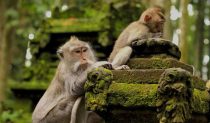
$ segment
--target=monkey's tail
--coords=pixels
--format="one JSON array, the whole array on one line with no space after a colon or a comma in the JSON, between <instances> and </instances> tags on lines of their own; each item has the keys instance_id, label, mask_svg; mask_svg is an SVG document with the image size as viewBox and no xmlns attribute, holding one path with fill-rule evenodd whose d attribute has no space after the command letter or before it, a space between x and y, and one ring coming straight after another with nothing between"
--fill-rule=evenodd
<instances>
[{"instance_id":1,"label":"monkey's tail","mask_svg":"<svg viewBox=\"0 0 210 123\"><path fill-rule=\"evenodd\" d=\"M77 112L79 105L80 104L83 97L81 96L79 97L78 97L73 106L71 114L71 119L70 123L76 123L77 116L76 118L77 115Z\"/></svg>"}]
</instances>

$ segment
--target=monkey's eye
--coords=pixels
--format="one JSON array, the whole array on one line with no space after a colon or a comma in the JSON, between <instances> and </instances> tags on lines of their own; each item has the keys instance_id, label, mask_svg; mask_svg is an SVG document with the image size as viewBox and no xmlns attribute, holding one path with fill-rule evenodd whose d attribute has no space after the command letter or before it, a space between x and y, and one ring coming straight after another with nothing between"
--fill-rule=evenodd
<instances>
[{"instance_id":1,"label":"monkey's eye","mask_svg":"<svg viewBox=\"0 0 210 123\"><path fill-rule=\"evenodd\" d=\"M76 50L73 52L77 53L80 53L80 50Z\"/></svg>"},{"instance_id":2,"label":"monkey's eye","mask_svg":"<svg viewBox=\"0 0 210 123\"><path fill-rule=\"evenodd\" d=\"M82 50L82 52L86 52L87 50L87 48L86 48Z\"/></svg>"}]
</instances>

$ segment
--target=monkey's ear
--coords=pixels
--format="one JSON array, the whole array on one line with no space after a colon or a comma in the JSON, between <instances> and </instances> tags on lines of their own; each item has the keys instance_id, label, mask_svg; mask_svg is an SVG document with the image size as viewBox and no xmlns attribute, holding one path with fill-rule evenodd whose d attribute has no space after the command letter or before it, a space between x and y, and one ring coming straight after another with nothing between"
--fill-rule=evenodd
<instances>
[{"instance_id":1,"label":"monkey's ear","mask_svg":"<svg viewBox=\"0 0 210 123\"><path fill-rule=\"evenodd\" d=\"M152 18L150 15L145 15L144 20L146 22L150 21Z\"/></svg>"},{"instance_id":2,"label":"monkey's ear","mask_svg":"<svg viewBox=\"0 0 210 123\"><path fill-rule=\"evenodd\" d=\"M63 57L63 52L60 48L58 51L57 49L57 54L60 59L63 59L64 55Z\"/></svg>"}]
</instances>

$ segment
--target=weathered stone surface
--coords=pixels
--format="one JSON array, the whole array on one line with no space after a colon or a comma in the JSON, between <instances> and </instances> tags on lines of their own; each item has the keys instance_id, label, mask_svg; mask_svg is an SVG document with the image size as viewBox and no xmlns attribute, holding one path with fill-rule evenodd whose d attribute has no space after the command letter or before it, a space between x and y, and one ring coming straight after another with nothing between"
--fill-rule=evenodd
<instances>
[{"instance_id":1,"label":"weathered stone surface","mask_svg":"<svg viewBox=\"0 0 210 123\"><path fill-rule=\"evenodd\" d=\"M190 72L191 73L193 73L193 67L191 66L178 61L178 60L171 58L162 59L158 58L133 58L129 60L127 64L131 69L159 69L176 68L181 68L186 70Z\"/></svg>"},{"instance_id":2,"label":"weathered stone surface","mask_svg":"<svg viewBox=\"0 0 210 123\"><path fill-rule=\"evenodd\" d=\"M157 93L157 99L158 97L157 104L158 118L161 123L184 123L191 118L192 114L193 106L193 88L191 78L191 74L185 70L184 70L180 68L169 68L171 69L166 69L160 78Z\"/></svg>"},{"instance_id":3,"label":"weathered stone surface","mask_svg":"<svg viewBox=\"0 0 210 123\"><path fill-rule=\"evenodd\" d=\"M88 79L86 83L85 84L84 88L86 91L85 96L86 102L86 106L87 110L89 110L103 112L107 110L107 103L108 105L107 98L107 94L108 90L113 78L113 75L111 71L107 69L101 67L93 69L91 72L88 73Z\"/></svg>"},{"instance_id":4,"label":"weathered stone surface","mask_svg":"<svg viewBox=\"0 0 210 123\"><path fill-rule=\"evenodd\" d=\"M157 84L160 76L164 71L164 69L152 69L154 70L148 69L144 69L146 70L114 70L112 71L113 75L113 81L120 83L134 83L132 84L136 83L140 84L144 83L151 84Z\"/></svg>"},{"instance_id":5,"label":"weathered stone surface","mask_svg":"<svg viewBox=\"0 0 210 123\"><path fill-rule=\"evenodd\" d=\"M152 108L156 107L157 99L157 92L158 84L133 84L121 83L117 83L113 82L110 86L108 91L107 94L107 105L113 109L113 107L118 108L116 107L120 107L124 109L143 108L143 107ZM196 113L200 113L204 114L208 112L209 110L209 103L208 105L209 100L209 96L207 92L208 91L201 91L197 89L194 89L193 92L193 99L194 99L192 103L193 103L192 111Z\"/></svg>"},{"instance_id":6,"label":"weathered stone surface","mask_svg":"<svg viewBox=\"0 0 210 123\"><path fill-rule=\"evenodd\" d=\"M119 106L128 108L137 107L156 107L157 93L156 95L157 89L157 84L135 84L117 83L112 83L109 88L108 93L108 102L110 106Z\"/></svg>"},{"instance_id":7,"label":"weathered stone surface","mask_svg":"<svg viewBox=\"0 0 210 123\"><path fill-rule=\"evenodd\" d=\"M179 46L177 46L170 41L164 39L158 38L150 38L148 39L144 39L138 40L138 39L132 42L132 45L131 45L133 49L133 55L140 57L144 57L149 55L158 54L166 54L171 56L177 59L180 59L181 55L181 53L178 47Z\"/></svg>"},{"instance_id":8,"label":"weathered stone surface","mask_svg":"<svg viewBox=\"0 0 210 123\"><path fill-rule=\"evenodd\" d=\"M206 82L200 78L196 76L192 76L192 78L193 86L197 89L201 90L205 90L206 89L205 84L206 86Z\"/></svg>"},{"instance_id":9,"label":"weathered stone surface","mask_svg":"<svg viewBox=\"0 0 210 123\"><path fill-rule=\"evenodd\" d=\"M112 70L113 76L113 81L115 81L117 83L122 83L145 84L158 84L159 79L161 75L165 70L163 69L138 69L134 70L134 69L132 70ZM192 80L194 88L202 90L205 90L205 82L197 77L193 76L192 75Z\"/></svg>"},{"instance_id":10,"label":"weathered stone surface","mask_svg":"<svg viewBox=\"0 0 210 123\"><path fill-rule=\"evenodd\" d=\"M206 91L201 91L197 89L194 89L193 98L193 104L192 102L193 106L193 111L197 113L200 113L205 114L209 112L209 108L210 96L208 92Z\"/></svg>"}]
</instances>

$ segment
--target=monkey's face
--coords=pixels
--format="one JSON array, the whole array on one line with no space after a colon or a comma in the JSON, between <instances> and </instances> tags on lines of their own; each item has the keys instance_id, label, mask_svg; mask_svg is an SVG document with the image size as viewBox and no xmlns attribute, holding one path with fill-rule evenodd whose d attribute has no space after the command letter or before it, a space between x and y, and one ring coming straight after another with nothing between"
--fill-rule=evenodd
<instances>
[{"instance_id":1,"label":"monkey's face","mask_svg":"<svg viewBox=\"0 0 210 123\"><path fill-rule=\"evenodd\" d=\"M143 13L141 18L140 18L143 23L144 23L149 27L150 31L150 32L154 33L163 32L163 30L165 19L163 11L159 8L151 8L147 10ZM141 19L142 18L144 19Z\"/></svg>"},{"instance_id":2,"label":"monkey's face","mask_svg":"<svg viewBox=\"0 0 210 123\"><path fill-rule=\"evenodd\" d=\"M75 63L75 65L76 69L80 69L85 70L87 69L88 65L90 65L90 62L88 56L88 48L86 47L78 47L76 48L71 51L70 52L70 53L72 57L73 63Z\"/></svg>"},{"instance_id":3,"label":"monkey's face","mask_svg":"<svg viewBox=\"0 0 210 123\"><path fill-rule=\"evenodd\" d=\"M62 61L64 61L70 68L72 70L75 72L79 71L77 70L83 71L85 70L94 63L96 62L93 52L90 47L86 42L78 40L78 39L74 37L69 40L71 41L69 41L60 48L60 49L62 52L62 53L58 55L62 57L60 57Z\"/></svg>"},{"instance_id":4,"label":"monkey's face","mask_svg":"<svg viewBox=\"0 0 210 123\"><path fill-rule=\"evenodd\" d=\"M164 25L165 19L163 14L159 12L157 13L156 13L152 15L150 20L148 22L149 27L151 32L154 33L163 32Z\"/></svg>"}]
</instances>

